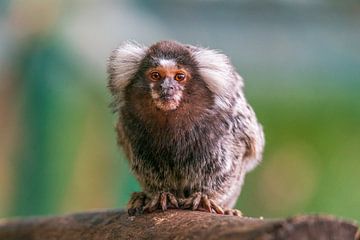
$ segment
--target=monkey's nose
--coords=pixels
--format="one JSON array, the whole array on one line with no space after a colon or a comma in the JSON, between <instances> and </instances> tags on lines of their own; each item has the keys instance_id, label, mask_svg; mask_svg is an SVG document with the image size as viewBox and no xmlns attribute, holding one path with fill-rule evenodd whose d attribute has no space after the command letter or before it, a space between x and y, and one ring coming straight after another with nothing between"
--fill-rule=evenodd
<instances>
[{"instance_id":1,"label":"monkey's nose","mask_svg":"<svg viewBox=\"0 0 360 240\"><path fill-rule=\"evenodd\" d=\"M175 93L175 92L174 88L170 89L169 88L167 89L165 91L165 89L161 91L160 97L165 100L169 100L172 99Z\"/></svg>"},{"instance_id":2,"label":"monkey's nose","mask_svg":"<svg viewBox=\"0 0 360 240\"><path fill-rule=\"evenodd\" d=\"M162 91L172 91L174 90L177 83L176 81L171 79L172 78L166 78L161 84L160 86Z\"/></svg>"},{"instance_id":3,"label":"monkey's nose","mask_svg":"<svg viewBox=\"0 0 360 240\"><path fill-rule=\"evenodd\" d=\"M175 92L175 87L167 87L169 88L162 89L162 92L165 94L174 94Z\"/></svg>"}]
</instances>

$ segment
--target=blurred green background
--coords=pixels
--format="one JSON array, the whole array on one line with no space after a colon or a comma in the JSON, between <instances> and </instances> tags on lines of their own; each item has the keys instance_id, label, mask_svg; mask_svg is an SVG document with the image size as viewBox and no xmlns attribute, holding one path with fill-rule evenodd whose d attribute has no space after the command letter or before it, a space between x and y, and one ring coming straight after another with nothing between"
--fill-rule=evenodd
<instances>
[{"instance_id":1,"label":"blurred green background","mask_svg":"<svg viewBox=\"0 0 360 240\"><path fill-rule=\"evenodd\" d=\"M116 145L114 127L115 119L108 107L110 96L106 89L106 60L111 50L121 42L130 39L147 44L163 39L175 39L182 42L220 49L231 58L234 64L246 81L246 93L265 129L267 143L263 163L248 176L237 206L248 216L280 217L303 213L329 213L360 220L360 47L360 1L311 0L195 1L138 0L132 1L90 0L4 1L0 2L0 217L58 214L102 208L117 208L124 207L132 191L140 189L129 169L123 155Z\"/></svg>"}]
</instances>

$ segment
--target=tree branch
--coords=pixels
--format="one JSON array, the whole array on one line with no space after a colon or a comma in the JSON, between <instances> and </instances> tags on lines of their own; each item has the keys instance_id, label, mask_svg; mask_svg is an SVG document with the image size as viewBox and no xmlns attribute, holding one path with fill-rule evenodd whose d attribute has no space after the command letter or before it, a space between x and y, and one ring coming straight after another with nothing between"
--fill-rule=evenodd
<instances>
[{"instance_id":1,"label":"tree branch","mask_svg":"<svg viewBox=\"0 0 360 240\"><path fill-rule=\"evenodd\" d=\"M64 216L13 220L0 220L0 239L12 240L29 239L33 240L48 239L74 240L83 239L91 240L140 239L239 239L246 240L255 239L260 240L283 239L293 240L300 239L323 239L360 240L358 225L353 222L340 220L330 216L313 215L309 216L300 216L279 220L266 220L254 218L244 218L232 216L225 216L195 211L175 210L154 213L133 217L129 217L126 212L119 210L72 214Z\"/></svg>"}]
</instances>

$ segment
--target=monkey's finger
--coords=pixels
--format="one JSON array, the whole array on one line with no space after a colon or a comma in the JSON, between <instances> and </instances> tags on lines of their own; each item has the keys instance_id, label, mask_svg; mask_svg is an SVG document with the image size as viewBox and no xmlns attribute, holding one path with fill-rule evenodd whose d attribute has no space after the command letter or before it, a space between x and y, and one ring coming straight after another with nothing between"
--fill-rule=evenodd
<instances>
[{"instance_id":1,"label":"monkey's finger","mask_svg":"<svg viewBox=\"0 0 360 240\"><path fill-rule=\"evenodd\" d=\"M241 211L237 209L233 209L233 215L236 216L242 217L240 216L242 216L242 212Z\"/></svg>"},{"instance_id":2,"label":"monkey's finger","mask_svg":"<svg viewBox=\"0 0 360 240\"><path fill-rule=\"evenodd\" d=\"M160 196L160 204L163 211L166 211L167 209L167 194L166 192L162 192Z\"/></svg>"},{"instance_id":3,"label":"monkey's finger","mask_svg":"<svg viewBox=\"0 0 360 240\"><path fill-rule=\"evenodd\" d=\"M160 193L157 193L157 195L156 193L150 202L150 206L149 208L150 212L154 211L158 206L160 197Z\"/></svg>"},{"instance_id":4,"label":"monkey's finger","mask_svg":"<svg viewBox=\"0 0 360 240\"><path fill-rule=\"evenodd\" d=\"M179 208L179 206L178 202L176 198L173 194L169 193L167 195L168 199L172 205L176 208Z\"/></svg>"},{"instance_id":5,"label":"monkey's finger","mask_svg":"<svg viewBox=\"0 0 360 240\"><path fill-rule=\"evenodd\" d=\"M144 198L140 197L142 198L138 198L133 201L132 206L132 207L137 208L142 208L144 205Z\"/></svg>"},{"instance_id":6,"label":"monkey's finger","mask_svg":"<svg viewBox=\"0 0 360 240\"><path fill-rule=\"evenodd\" d=\"M193 199L195 198L192 197L188 197L190 198L185 199L183 206L183 208L188 209L189 207L190 209L193 204Z\"/></svg>"},{"instance_id":7,"label":"monkey's finger","mask_svg":"<svg viewBox=\"0 0 360 240\"><path fill-rule=\"evenodd\" d=\"M201 198L201 194L199 193L198 193L194 196L193 201L192 211L193 210L197 210L200 203Z\"/></svg>"},{"instance_id":8,"label":"monkey's finger","mask_svg":"<svg viewBox=\"0 0 360 240\"><path fill-rule=\"evenodd\" d=\"M241 210L240 212L238 209L226 209L224 212L225 215L240 216L242 216Z\"/></svg>"},{"instance_id":9,"label":"monkey's finger","mask_svg":"<svg viewBox=\"0 0 360 240\"><path fill-rule=\"evenodd\" d=\"M145 204L144 211L150 212L152 212L156 209L159 202L160 193L156 193L146 205Z\"/></svg>"},{"instance_id":10,"label":"monkey's finger","mask_svg":"<svg viewBox=\"0 0 360 240\"><path fill-rule=\"evenodd\" d=\"M127 206L128 212L128 213L130 216L137 215L141 214L143 210L142 208L144 205L144 203L146 196L144 193L140 192L137 192L133 193L131 198Z\"/></svg>"},{"instance_id":11,"label":"monkey's finger","mask_svg":"<svg viewBox=\"0 0 360 240\"><path fill-rule=\"evenodd\" d=\"M204 207L207 212L211 212L211 204L207 196L208 195L203 195L201 199L203 207Z\"/></svg>"},{"instance_id":12,"label":"monkey's finger","mask_svg":"<svg viewBox=\"0 0 360 240\"><path fill-rule=\"evenodd\" d=\"M222 208L211 199L210 200L211 206L215 211L216 213L220 214L224 214L224 212Z\"/></svg>"}]
</instances>

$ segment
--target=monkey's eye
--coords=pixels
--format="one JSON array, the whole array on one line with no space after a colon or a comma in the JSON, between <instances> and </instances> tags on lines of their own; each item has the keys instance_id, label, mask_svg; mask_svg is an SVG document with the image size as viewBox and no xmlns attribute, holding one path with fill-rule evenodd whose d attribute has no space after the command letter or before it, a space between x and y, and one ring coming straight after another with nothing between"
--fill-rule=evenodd
<instances>
[{"instance_id":1,"label":"monkey's eye","mask_svg":"<svg viewBox=\"0 0 360 240\"><path fill-rule=\"evenodd\" d=\"M185 80L186 77L184 73L177 73L174 78L176 81L181 81Z\"/></svg>"},{"instance_id":2,"label":"monkey's eye","mask_svg":"<svg viewBox=\"0 0 360 240\"><path fill-rule=\"evenodd\" d=\"M159 72L152 72L150 75L151 79L157 81L161 79L161 76Z\"/></svg>"}]
</instances>

